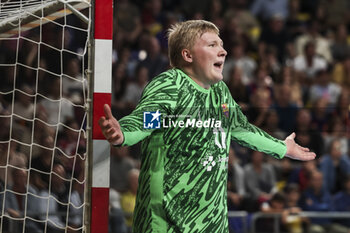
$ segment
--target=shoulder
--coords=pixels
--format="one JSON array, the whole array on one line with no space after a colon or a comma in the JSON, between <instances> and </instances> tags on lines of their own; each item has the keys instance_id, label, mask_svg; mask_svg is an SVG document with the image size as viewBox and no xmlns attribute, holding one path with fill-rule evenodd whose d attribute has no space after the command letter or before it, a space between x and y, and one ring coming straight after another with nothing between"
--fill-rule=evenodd
<instances>
[{"instance_id":1,"label":"shoulder","mask_svg":"<svg viewBox=\"0 0 350 233\"><path fill-rule=\"evenodd\" d=\"M175 69L170 69L166 71L156 76L156 77L152 79L152 81L147 84L144 90L144 94L149 94L159 92L165 92L169 91L170 88L172 90L177 87L176 82L179 76L178 73Z\"/></svg>"},{"instance_id":2,"label":"shoulder","mask_svg":"<svg viewBox=\"0 0 350 233\"><path fill-rule=\"evenodd\" d=\"M220 81L220 82L214 84L210 87L216 92L218 92L223 95L230 95L230 92L228 87L224 81Z\"/></svg>"}]
</instances>

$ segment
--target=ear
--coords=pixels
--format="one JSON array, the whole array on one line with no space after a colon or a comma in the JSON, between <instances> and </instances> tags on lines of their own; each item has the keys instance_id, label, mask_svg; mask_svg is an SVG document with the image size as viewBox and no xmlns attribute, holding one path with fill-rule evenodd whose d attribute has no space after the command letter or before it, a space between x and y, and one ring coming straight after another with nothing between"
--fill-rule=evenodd
<instances>
[{"instance_id":1,"label":"ear","mask_svg":"<svg viewBox=\"0 0 350 233\"><path fill-rule=\"evenodd\" d=\"M185 61L189 63L192 63L193 59L191 52L187 49L183 49L181 52L181 54L184 60Z\"/></svg>"}]
</instances>

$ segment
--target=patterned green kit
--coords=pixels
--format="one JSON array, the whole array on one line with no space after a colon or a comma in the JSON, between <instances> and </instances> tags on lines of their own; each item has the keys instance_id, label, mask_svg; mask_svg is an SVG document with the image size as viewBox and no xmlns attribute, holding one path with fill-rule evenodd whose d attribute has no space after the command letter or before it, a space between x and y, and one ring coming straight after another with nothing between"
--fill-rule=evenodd
<instances>
[{"instance_id":1,"label":"patterned green kit","mask_svg":"<svg viewBox=\"0 0 350 233\"><path fill-rule=\"evenodd\" d=\"M137 198L134 216L133 231L138 233L155 232L164 233L169 232L213 232L228 232L226 197L226 189L228 154L231 140L255 150L261 151L281 159L287 150L284 142L276 139L249 123L238 105L232 98L228 89L224 82L218 82L209 89L202 88L183 72L178 69L170 69L153 79L144 90L141 101L133 112L119 121L125 138L123 145L132 145L142 140L142 147L141 168ZM157 129L144 128L144 112L156 112L162 114L158 119L161 127Z\"/></svg>"}]
</instances>

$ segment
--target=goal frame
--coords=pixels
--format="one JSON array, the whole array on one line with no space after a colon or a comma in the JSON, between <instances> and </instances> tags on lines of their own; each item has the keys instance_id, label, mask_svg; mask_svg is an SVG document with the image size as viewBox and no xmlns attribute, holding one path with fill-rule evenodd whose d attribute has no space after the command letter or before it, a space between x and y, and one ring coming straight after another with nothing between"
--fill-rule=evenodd
<instances>
[{"instance_id":1,"label":"goal frame","mask_svg":"<svg viewBox=\"0 0 350 233\"><path fill-rule=\"evenodd\" d=\"M92 101L91 110L92 130L89 149L90 170L89 175L90 187L89 200L91 200L90 207L90 225L89 229L91 233L108 233L109 223L109 198L110 176L110 145L103 135L98 123L99 118L104 115L103 104L111 105L112 77L112 48L113 26L113 0L93 0L93 17L92 31L90 40L91 44L91 55L94 57L91 60L91 69L89 69L91 77L90 81L90 85L92 91L90 97Z\"/></svg>"}]
</instances>

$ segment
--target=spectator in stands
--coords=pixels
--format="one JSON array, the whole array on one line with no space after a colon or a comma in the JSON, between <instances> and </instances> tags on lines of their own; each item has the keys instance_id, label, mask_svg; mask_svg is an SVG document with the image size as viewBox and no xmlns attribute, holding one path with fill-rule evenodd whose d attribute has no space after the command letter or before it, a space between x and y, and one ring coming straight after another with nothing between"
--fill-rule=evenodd
<instances>
[{"instance_id":1,"label":"spectator in stands","mask_svg":"<svg viewBox=\"0 0 350 233\"><path fill-rule=\"evenodd\" d=\"M322 172L314 171L311 173L309 187L302 193L301 202L302 209L306 211L331 211L331 196L327 189L324 188L323 183L323 177ZM309 231L314 232L323 232L322 225L326 225L330 223L329 219L311 218L312 225L310 227Z\"/></svg>"},{"instance_id":2,"label":"spectator in stands","mask_svg":"<svg viewBox=\"0 0 350 233\"><path fill-rule=\"evenodd\" d=\"M257 17L263 21L263 22L269 20L272 16L279 15L283 20L287 18L288 14L288 1L286 0L273 0L269 1L261 0L254 0L252 3L251 8L251 12Z\"/></svg>"},{"instance_id":3,"label":"spectator in stands","mask_svg":"<svg viewBox=\"0 0 350 233\"><path fill-rule=\"evenodd\" d=\"M348 33L347 29L346 24L342 23L336 26L335 38L331 46L331 50L333 58L334 58L335 62L338 62L343 60L347 57L346 56L350 54L350 46L347 40Z\"/></svg>"},{"instance_id":4,"label":"spectator in stands","mask_svg":"<svg viewBox=\"0 0 350 233\"><path fill-rule=\"evenodd\" d=\"M231 18L237 18L236 22L239 29L248 37L250 42L254 44L257 42L260 31L260 25L258 21L254 16L249 10L247 6L249 1L245 0L228 0L227 3L227 8L224 14L224 18L226 22L229 22L230 17Z\"/></svg>"},{"instance_id":5,"label":"spectator in stands","mask_svg":"<svg viewBox=\"0 0 350 233\"><path fill-rule=\"evenodd\" d=\"M21 118L21 119L17 118L17 120L20 124L24 124L25 121L22 119L24 118L30 120L34 119L34 100L33 96L34 92L32 88L27 85L23 85L20 87L20 91L16 91L15 94L14 104L13 108L13 112L23 118ZM12 110L12 104L10 104L8 108L8 109Z\"/></svg>"},{"instance_id":6,"label":"spectator in stands","mask_svg":"<svg viewBox=\"0 0 350 233\"><path fill-rule=\"evenodd\" d=\"M23 167L20 169L11 169L11 174L8 176L13 176L13 180L14 180L13 184L9 189L6 194L5 206L5 210L11 217L16 218L23 218L25 213L27 217L30 216L37 211L35 204L38 203L33 201L29 195L26 201L27 192L27 185L28 187L27 180L28 173ZM25 231L29 233L36 233L40 232L38 227L36 223L30 219L26 219L25 224ZM22 219L21 221L16 221L16 228L18 231L22 231L23 223ZM29 186L28 190L32 190Z\"/></svg>"},{"instance_id":7,"label":"spectator in stands","mask_svg":"<svg viewBox=\"0 0 350 233\"><path fill-rule=\"evenodd\" d=\"M328 211L332 210L332 203L331 196L327 189L324 188L323 183L323 174L315 170L311 175L309 188L303 192L301 200L301 205L303 210L308 211ZM342 232L347 233L348 231L346 228L340 225L331 223L330 219L324 218L311 218L311 224L308 231L312 233L315 232L319 233L334 232Z\"/></svg>"},{"instance_id":8,"label":"spectator in stands","mask_svg":"<svg viewBox=\"0 0 350 233\"><path fill-rule=\"evenodd\" d=\"M13 176L9 174L6 178L6 173L11 174L13 169L18 168L28 168L28 157L24 154L19 151L18 150L18 143L15 141L11 141L9 142L3 139L3 142L0 143L0 182L7 183L7 185L12 185L13 181ZM6 166L11 165L8 167Z\"/></svg>"},{"instance_id":9,"label":"spectator in stands","mask_svg":"<svg viewBox=\"0 0 350 233\"><path fill-rule=\"evenodd\" d=\"M288 180L292 173L294 164L290 159L274 161L270 158L267 158L267 163L271 164L273 166L276 178L276 181L275 186L276 186L278 191L282 191L286 186L288 182Z\"/></svg>"},{"instance_id":10,"label":"spectator in stands","mask_svg":"<svg viewBox=\"0 0 350 233\"><path fill-rule=\"evenodd\" d=\"M111 148L111 160L110 162L113 169L111 169L110 174L111 181L110 183L112 188L118 192L120 193L125 192L127 191L128 187L128 181L126 178L129 171L136 168L137 167L135 162L130 156L129 148L127 147L122 147L118 148L115 147Z\"/></svg>"},{"instance_id":11,"label":"spectator in stands","mask_svg":"<svg viewBox=\"0 0 350 233\"><path fill-rule=\"evenodd\" d=\"M8 174L8 175L13 177L13 183L7 191L5 197L6 195L5 202L5 210L11 217L15 218L19 218L23 217L23 215L25 208L25 196L27 189L27 171L24 169L14 168L10 170L12 174Z\"/></svg>"},{"instance_id":12,"label":"spectator in stands","mask_svg":"<svg viewBox=\"0 0 350 233\"><path fill-rule=\"evenodd\" d=\"M0 91L5 92L12 91L14 86L14 82L16 77L15 68L14 66L5 66L3 69L3 75L1 79L0 80ZM6 100L8 102L10 102L7 97ZM9 97L11 96L6 96Z\"/></svg>"},{"instance_id":13,"label":"spectator in stands","mask_svg":"<svg viewBox=\"0 0 350 233\"><path fill-rule=\"evenodd\" d=\"M276 177L273 168L270 164L263 162L263 153L261 152L253 151L251 155L251 163L244 166L244 172L245 182L247 193L251 198L259 203L269 200L276 191L277 191L275 186L276 182Z\"/></svg>"},{"instance_id":14,"label":"spectator in stands","mask_svg":"<svg viewBox=\"0 0 350 233\"><path fill-rule=\"evenodd\" d=\"M246 194L245 188L244 177L244 171L235 155L233 148L230 148L228 164L228 185L227 189L228 203L228 209L231 210L237 210L242 208L243 206L242 207L243 200Z\"/></svg>"},{"instance_id":15,"label":"spectator in stands","mask_svg":"<svg viewBox=\"0 0 350 233\"><path fill-rule=\"evenodd\" d=\"M344 133L346 131L345 129L349 130L350 128L349 114L350 98L350 88L348 89L343 88L342 92L339 97L335 108L332 114L332 117L335 117L340 119L341 124L342 124L344 129L340 131L340 134ZM338 135L341 137L343 137L343 135ZM350 83L350 78L349 81Z\"/></svg>"},{"instance_id":16,"label":"spectator in stands","mask_svg":"<svg viewBox=\"0 0 350 233\"><path fill-rule=\"evenodd\" d=\"M131 110L135 108L141 98L142 93L144 88L147 84L149 79L148 70L145 66L144 66L139 65L136 69L135 74L136 78L135 82L129 82L126 87L125 95L123 96L123 100L128 108Z\"/></svg>"},{"instance_id":17,"label":"spectator in stands","mask_svg":"<svg viewBox=\"0 0 350 233\"><path fill-rule=\"evenodd\" d=\"M57 163L53 165L51 177L51 194L54 194L61 203L68 203L69 181L68 183L66 170L64 166L58 163ZM62 207L65 208L67 207Z\"/></svg>"},{"instance_id":18,"label":"spectator in stands","mask_svg":"<svg viewBox=\"0 0 350 233\"><path fill-rule=\"evenodd\" d=\"M348 15L349 5L347 1L345 0L319 0L318 12L323 12L324 18L325 27L328 28L334 28L338 25L344 22L348 24ZM322 19L317 19L320 20Z\"/></svg>"},{"instance_id":19,"label":"spectator in stands","mask_svg":"<svg viewBox=\"0 0 350 233\"><path fill-rule=\"evenodd\" d=\"M49 126L46 122L48 122L48 115L45 108L39 104L39 105L36 106L36 112L35 117L38 119L35 119L34 124L34 142L38 144L42 144L42 142L46 141L47 138L50 138L46 145L47 147L52 148L54 143L53 138L57 137L56 136L56 133L57 127L53 126ZM34 157L36 157L38 153L37 151L34 152Z\"/></svg>"},{"instance_id":20,"label":"spectator in stands","mask_svg":"<svg viewBox=\"0 0 350 233\"><path fill-rule=\"evenodd\" d=\"M146 43L145 48L147 55L147 56L144 60L140 62L141 66L144 66L148 68L149 74L148 76L152 78L156 76L167 69L169 65L168 66L169 62L168 59L165 55L161 53L161 49L160 44L156 37L154 36L150 36L150 35L146 37ZM161 1L159 0L153 0L155 1Z\"/></svg>"},{"instance_id":21,"label":"spectator in stands","mask_svg":"<svg viewBox=\"0 0 350 233\"><path fill-rule=\"evenodd\" d=\"M326 61L322 61L319 59L314 60L316 67L324 62L331 63L333 62L333 59L330 47L331 43L327 38L321 35L320 30L320 22L314 19L311 19L308 24L308 26L304 33L295 39L295 46L298 56L306 53L307 58L309 64L312 64L309 55L312 54L322 57ZM312 49L308 47L310 43L314 45Z\"/></svg>"},{"instance_id":22,"label":"spectator in stands","mask_svg":"<svg viewBox=\"0 0 350 233\"><path fill-rule=\"evenodd\" d=\"M258 53L263 60L263 55L266 51L268 47L272 47L276 52L276 55L279 62L282 63L285 56L286 48L287 45L290 41L287 32L285 28L285 16L276 13L276 14L271 15L269 19L268 20L268 25L265 27L263 27L259 40L258 47Z\"/></svg>"},{"instance_id":23,"label":"spectator in stands","mask_svg":"<svg viewBox=\"0 0 350 233\"><path fill-rule=\"evenodd\" d=\"M345 128L343 127L347 125L342 122L340 117L339 117L337 113L330 121L329 127L329 131L323 136L325 144L325 148L329 148L332 141L337 139L340 143L340 150L342 155L347 155L349 150L348 140L347 135L347 130L346 126Z\"/></svg>"},{"instance_id":24,"label":"spectator in stands","mask_svg":"<svg viewBox=\"0 0 350 233\"><path fill-rule=\"evenodd\" d=\"M224 42L225 40L224 46L225 50L229 51L228 58L229 58L231 54L230 55L233 46L237 43L237 41L243 45L244 49L244 51L249 51L253 46L250 40L249 39L248 34L247 36L238 25L239 19L237 16L233 16L225 19L225 22L224 27L221 31L220 35L223 40Z\"/></svg>"},{"instance_id":25,"label":"spectator in stands","mask_svg":"<svg viewBox=\"0 0 350 233\"><path fill-rule=\"evenodd\" d=\"M277 113L279 121L279 128L288 134L292 132L295 126L296 122L296 117L298 110L298 106L297 108L296 104L291 102L291 89L289 86L285 85L281 85L276 88L275 104L272 107Z\"/></svg>"},{"instance_id":26,"label":"spectator in stands","mask_svg":"<svg viewBox=\"0 0 350 233\"><path fill-rule=\"evenodd\" d=\"M68 223L70 227L77 228L81 228L83 224L83 220L84 200L84 184L80 184L80 183L74 180L73 179L72 190L70 194L69 205L69 212Z\"/></svg>"},{"instance_id":27,"label":"spectator in stands","mask_svg":"<svg viewBox=\"0 0 350 233\"><path fill-rule=\"evenodd\" d=\"M309 109L305 108L301 108L297 113L296 118L296 125L294 130L293 131L297 133L297 135L296 139L300 145L307 146L319 156L323 155L323 139L321 135L321 133L317 127L312 121L311 113Z\"/></svg>"},{"instance_id":28,"label":"spectator in stands","mask_svg":"<svg viewBox=\"0 0 350 233\"><path fill-rule=\"evenodd\" d=\"M271 99L271 95L269 91L269 90L262 88L257 88L254 93L250 98L251 104L247 112L247 116L250 122L259 127L261 127L263 124L267 114L270 108Z\"/></svg>"},{"instance_id":29,"label":"spectator in stands","mask_svg":"<svg viewBox=\"0 0 350 233\"><path fill-rule=\"evenodd\" d=\"M293 41L295 40L295 38L305 32L306 26L306 18L302 13L300 7L301 4L299 0L290 0L289 3L289 14L286 20L286 27L289 39Z\"/></svg>"},{"instance_id":30,"label":"spectator in stands","mask_svg":"<svg viewBox=\"0 0 350 233\"><path fill-rule=\"evenodd\" d=\"M136 201L136 197L138 185L139 170L137 169L133 169L128 172L127 181L128 179L128 188L127 192L123 193L121 197L121 206L124 213L126 217L126 224L128 228L128 232L131 232L132 223L133 219L133 215Z\"/></svg>"},{"instance_id":31,"label":"spectator in stands","mask_svg":"<svg viewBox=\"0 0 350 233\"><path fill-rule=\"evenodd\" d=\"M141 14L141 21L143 25L144 29L145 29L153 36L154 36L162 30L162 28L164 17L162 9L163 5L162 1L160 0L145 0L147 1L143 1L143 6ZM154 77L152 73L151 77Z\"/></svg>"},{"instance_id":32,"label":"spectator in stands","mask_svg":"<svg viewBox=\"0 0 350 233\"><path fill-rule=\"evenodd\" d=\"M283 224L288 230L288 232L293 233L301 233L305 231L304 227L304 223L307 223L307 219L303 217L298 216L297 214L298 214L302 211L299 205L299 202L301 194L299 188L297 184L289 184L289 185L285 187L286 200L286 204L285 208L282 213L281 219Z\"/></svg>"},{"instance_id":33,"label":"spectator in stands","mask_svg":"<svg viewBox=\"0 0 350 233\"><path fill-rule=\"evenodd\" d=\"M65 65L64 75L62 77L62 95L67 98L71 99L75 96L81 98L84 90L84 86L87 86L87 81L82 75L81 70L82 68L81 63L78 59L74 57L69 59L68 60Z\"/></svg>"},{"instance_id":34,"label":"spectator in stands","mask_svg":"<svg viewBox=\"0 0 350 233\"><path fill-rule=\"evenodd\" d=\"M284 194L282 193L275 193L269 200L264 202L261 206L260 208L263 213L276 213L280 214L284 211L286 198ZM271 218L263 218L257 221L256 225L257 223L258 232L273 232L274 230L274 219L270 217ZM279 231L281 232L285 232L285 227L284 225L280 223L279 226L280 226Z\"/></svg>"},{"instance_id":35,"label":"spectator in stands","mask_svg":"<svg viewBox=\"0 0 350 233\"><path fill-rule=\"evenodd\" d=\"M109 232L123 233L127 233L127 228L125 222L125 217L123 212L121 208L120 197L120 193L115 190L112 188L110 188L109 197L109 204L110 208L109 215Z\"/></svg>"},{"instance_id":36,"label":"spectator in stands","mask_svg":"<svg viewBox=\"0 0 350 233\"><path fill-rule=\"evenodd\" d=\"M64 122L64 126L61 135L59 135L59 141L57 142L57 146L68 156L75 155L77 152L79 144L79 141L82 139L79 130L79 126L75 119L73 118L69 118Z\"/></svg>"},{"instance_id":37,"label":"spectator in stands","mask_svg":"<svg viewBox=\"0 0 350 233\"><path fill-rule=\"evenodd\" d=\"M45 212L41 212L38 208L42 202L43 198L47 198L47 196L41 196L41 191L46 190L49 184L48 179L44 182L41 175L41 173L34 171L36 170L31 170L29 180L27 196L27 216L31 218L32 219L27 219L26 223L26 227L31 230L28 230L28 233L41 233L44 231L45 225L40 223L39 221L41 220L43 216L46 216L46 209Z\"/></svg>"},{"instance_id":38,"label":"spectator in stands","mask_svg":"<svg viewBox=\"0 0 350 233\"><path fill-rule=\"evenodd\" d=\"M118 0L117 7L114 7L115 13L115 22L118 29L119 38L118 42L122 44L129 44L134 45L136 42L142 30L142 24L141 20L140 11L138 7L134 3L129 0Z\"/></svg>"},{"instance_id":39,"label":"spectator in stands","mask_svg":"<svg viewBox=\"0 0 350 233\"><path fill-rule=\"evenodd\" d=\"M291 96L290 97L290 101L296 105L298 107L302 107L304 106L303 93L302 86L299 81L297 76L296 73L292 67L288 66L284 66L281 71L280 75L276 82L276 83L280 83L281 85L285 85L289 86L291 90L290 92Z\"/></svg>"},{"instance_id":40,"label":"spectator in stands","mask_svg":"<svg viewBox=\"0 0 350 233\"><path fill-rule=\"evenodd\" d=\"M209 3L208 5L207 3L207 8L204 13L204 17L208 20L212 22L220 29L222 28L223 22L224 21L222 16L224 12L224 8L221 0L210 0Z\"/></svg>"},{"instance_id":41,"label":"spectator in stands","mask_svg":"<svg viewBox=\"0 0 350 233\"><path fill-rule=\"evenodd\" d=\"M116 115L116 116L120 116L126 114L127 112L125 109L125 102L121 100L123 96L126 95L126 88L128 80L128 78L126 68L126 64L122 63L117 63L113 65L112 82L112 94L113 92L112 99L112 105L113 113L117 114Z\"/></svg>"},{"instance_id":42,"label":"spectator in stands","mask_svg":"<svg viewBox=\"0 0 350 233\"><path fill-rule=\"evenodd\" d=\"M228 211L242 210L241 209L248 211L252 210L254 207L246 196L244 176L244 171L238 159L235 154L235 152L231 146L229 153L228 164L228 174L227 189L227 193ZM235 232L240 232L243 230L243 226L242 219L238 217L239 218L229 218L229 229Z\"/></svg>"},{"instance_id":43,"label":"spectator in stands","mask_svg":"<svg viewBox=\"0 0 350 233\"><path fill-rule=\"evenodd\" d=\"M266 66L268 73L268 74L272 79L275 82L277 79L281 71L281 64L278 58L278 54L275 46L267 46L260 58L260 65L264 64Z\"/></svg>"},{"instance_id":44,"label":"spectator in stands","mask_svg":"<svg viewBox=\"0 0 350 233\"><path fill-rule=\"evenodd\" d=\"M262 124L262 128L271 135L281 140L286 137L286 132L279 128L279 117L277 111L274 109L268 109L270 110L266 113L265 118Z\"/></svg>"},{"instance_id":45,"label":"spectator in stands","mask_svg":"<svg viewBox=\"0 0 350 233\"><path fill-rule=\"evenodd\" d=\"M247 108L247 105L249 101L248 92L246 86L243 84L242 79L243 70L239 67L232 67L229 73L228 74L228 78L227 85L229 89L232 96L235 100L241 107L244 112Z\"/></svg>"},{"instance_id":46,"label":"spectator in stands","mask_svg":"<svg viewBox=\"0 0 350 233\"><path fill-rule=\"evenodd\" d=\"M299 77L301 82L305 85L309 85L313 83L315 79L315 76L317 72L318 71L327 69L327 61L322 57L316 54L315 45L316 44L312 41L308 41L310 42L305 43L304 48L302 53L296 57L295 58L293 62L293 67L298 74Z\"/></svg>"},{"instance_id":47,"label":"spectator in stands","mask_svg":"<svg viewBox=\"0 0 350 233\"><path fill-rule=\"evenodd\" d=\"M273 81L270 75L269 74L269 70L266 62L261 62L255 71L254 77L255 77L252 83L251 82L248 86L249 95L253 95L256 90L260 88L263 89L267 90L269 93L269 98L272 98L273 94ZM269 99L268 102L269 106L271 103L271 99Z\"/></svg>"},{"instance_id":48,"label":"spectator in stands","mask_svg":"<svg viewBox=\"0 0 350 233\"><path fill-rule=\"evenodd\" d=\"M339 192L342 188L344 182L344 178L350 175L350 160L346 155L341 153L341 144L340 140L336 139L330 143L329 153L323 156L320 162L320 170L323 175L323 183L326 190L333 194Z\"/></svg>"},{"instance_id":49,"label":"spectator in stands","mask_svg":"<svg viewBox=\"0 0 350 233\"><path fill-rule=\"evenodd\" d=\"M327 98L319 98L313 103L312 114L312 127L322 134L328 133L329 129L329 120L331 117L331 112L332 112L334 108L329 108L328 106L329 104Z\"/></svg>"},{"instance_id":50,"label":"spectator in stands","mask_svg":"<svg viewBox=\"0 0 350 233\"><path fill-rule=\"evenodd\" d=\"M328 70L318 70L320 71L316 72L315 79L316 82L311 86L310 91L310 102L313 103L322 98L327 102L327 107L335 107L336 104L339 97L341 93L341 87L337 84L333 82L331 82L330 77Z\"/></svg>"},{"instance_id":51,"label":"spectator in stands","mask_svg":"<svg viewBox=\"0 0 350 233\"><path fill-rule=\"evenodd\" d=\"M48 122L46 123L53 124L57 124L60 122L64 122L68 117L73 118L74 118L73 106L66 98L61 99L61 82L59 77L52 76L52 82L48 88L49 88L49 90L47 98L43 98L38 101L41 106L43 107L46 112L48 117Z\"/></svg>"},{"instance_id":52,"label":"spectator in stands","mask_svg":"<svg viewBox=\"0 0 350 233\"><path fill-rule=\"evenodd\" d=\"M9 216L14 219L10 219L15 227L14 231L22 231L24 222L23 219L25 212L33 210L26 208L27 179L28 173L22 166L22 169L18 168L12 168L7 176L12 176L13 184L8 187L8 190L6 190L5 199L5 215ZM31 227L31 223L26 227L27 233L30 230L35 230L35 228Z\"/></svg>"},{"instance_id":53,"label":"spectator in stands","mask_svg":"<svg viewBox=\"0 0 350 233\"><path fill-rule=\"evenodd\" d=\"M51 183L52 193L47 189L48 183L45 189L40 190L38 196L43 197L43 198L38 199L37 211L40 213L48 213L44 215L40 215L40 219L48 222L47 226L47 230L51 233L63 233L66 226L65 221L66 221L64 209L60 209L60 202L67 203L67 199L65 199L64 195L61 196L61 189L65 189L64 184L63 178L65 178L65 170L63 166L59 164L55 164L52 169L54 173L52 176ZM56 195L60 195L60 197ZM59 200L59 202L56 201Z\"/></svg>"},{"instance_id":54,"label":"spectator in stands","mask_svg":"<svg viewBox=\"0 0 350 233\"><path fill-rule=\"evenodd\" d=\"M223 73L224 81L228 82L230 78L230 72L231 72L233 68L238 68L241 70L241 74L242 78L241 79L243 84L246 85L250 84L253 81L255 69L257 68L257 64L256 63L251 57L247 56L244 46L245 45L241 42L237 41L237 42L233 44L229 51L230 51L230 56L225 61L225 63Z\"/></svg>"},{"instance_id":55,"label":"spectator in stands","mask_svg":"<svg viewBox=\"0 0 350 233\"><path fill-rule=\"evenodd\" d=\"M350 53L348 54L347 54L345 58L339 62L335 64L333 69L332 76L332 81L333 81L345 89L350 90Z\"/></svg>"},{"instance_id":56,"label":"spectator in stands","mask_svg":"<svg viewBox=\"0 0 350 233\"><path fill-rule=\"evenodd\" d=\"M333 204L334 209L332 210L337 211L344 211L349 212L350 210L350 176L348 175L344 180L343 185L343 189L334 196L334 206ZM337 222L349 228L350 228L350 223L348 219L336 219L336 223Z\"/></svg>"},{"instance_id":57,"label":"spectator in stands","mask_svg":"<svg viewBox=\"0 0 350 233\"><path fill-rule=\"evenodd\" d=\"M316 166L316 161L307 161L309 162L304 162L300 165L294 168L294 169L291 173L288 180L288 183L294 184L298 184L299 187L301 192L302 192L308 188L310 183L311 175L314 171L318 171L317 164Z\"/></svg>"},{"instance_id":58,"label":"spectator in stands","mask_svg":"<svg viewBox=\"0 0 350 233\"><path fill-rule=\"evenodd\" d=\"M53 153L53 149L48 149L52 147L53 147L53 145L50 147L49 145L54 143L54 141L52 137L46 137L48 138L42 140L40 143L43 147L39 147L39 153L37 157L31 159L31 168L32 168L36 169L31 172L36 174L41 178L41 182L49 183L49 179L50 175L48 174L51 170L51 166L53 162L52 160L54 159Z\"/></svg>"}]
</instances>

